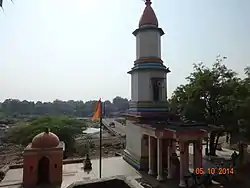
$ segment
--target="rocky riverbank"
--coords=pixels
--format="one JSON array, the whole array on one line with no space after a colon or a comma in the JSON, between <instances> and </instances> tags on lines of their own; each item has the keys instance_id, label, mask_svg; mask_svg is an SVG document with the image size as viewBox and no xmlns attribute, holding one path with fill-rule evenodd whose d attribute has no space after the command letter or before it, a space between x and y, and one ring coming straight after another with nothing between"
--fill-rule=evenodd
<instances>
[{"instance_id":1,"label":"rocky riverbank","mask_svg":"<svg viewBox=\"0 0 250 188\"><path fill-rule=\"evenodd\" d=\"M94 158L98 158L100 153L100 143L99 134L95 134L92 136L88 136L87 139L85 134L85 136L81 136L77 138L76 137L75 148L73 152L69 154L68 158L83 157L89 152L91 157ZM24 147L25 146L3 143L2 143L0 147L0 169L5 166L11 164L22 163L22 154ZM117 152L118 153L122 153L123 149L124 151L124 146L120 139L108 133L107 130L103 130L102 149L102 156L104 157L108 157L115 156Z\"/></svg>"},{"instance_id":2,"label":"rocky riverbank","mask_svg":"<svg viewBox=\"0 0 250 188\"><path fill-rule=\"evenodd\" d=\"M22 161L22 152L24 148L23 146L19 145L10 144L2 143L0 147L0 169L6 165L12 164L15 163L20 163L18 162Z\"/></svg>"}]
</instances>

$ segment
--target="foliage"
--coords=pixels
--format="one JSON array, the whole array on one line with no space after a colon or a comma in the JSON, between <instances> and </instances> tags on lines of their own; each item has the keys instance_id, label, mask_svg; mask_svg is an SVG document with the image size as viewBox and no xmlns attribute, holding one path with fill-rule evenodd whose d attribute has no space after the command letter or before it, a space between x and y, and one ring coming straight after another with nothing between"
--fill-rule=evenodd
<instances>
[{"instance_id":1,"label":"foliage","mask_svg":"<svg viewBox=\"0 0 250 188\"><path fill-rule=\"evenodd\" d=\"M20 125L15 126L9 130L7 137L7 141L18 144L26 145L32 141L33 137L40 133L45 131L46 128L49 128L51 132L55 133L59 138L60 140L65 142L66 148L67 149L72 149L74 142L74 137L79 134L81 134L82 130L86 130L86 124L83 120L79 120L63 116L54 117L50 116L44 116L46 117L41 117L31 122Z\"/></svg>"},{"instance_id":2,"label":"foliage","mask_svg":"<svg viewBox=\"0 0 250 188\"><path fill-rule=\"evenodd\" d=\"M246 67L245 71L248 78L243 79L239 78L235 72L225 66L222 62L225 58L217 57L216 61L211 68L206 67L203 63L197 64L194 65L194 70L187 78L187 83L178 87L174 92L172 97L169 101L171 106L171 110L176 112L186 117L187 119L206 122L206 123L220 126L221 125L229 132L238 132L238 121L241 119L245 120L245 126L249 128L250 96L250 69ZM222 132L213 132L210 136L210 154L215 155L216 144L218 141L218 136L216 140L216 135L220 136Z\"/></svg>"},{"instance_id":3,"label":"foliage","mask_svg":"<svg viewBox=\"0 0 250 188\"><path fill-rule=\"evenodd\" d=\"M35 102L25 100L21 101L17 99L7 99L2 103L0 103L0 112L7 116L14 117L20 117L22 118L28 116L51 115L64 115L80 117L87 117L92 116L97 101L88 101L84 103L83 101L75 101L71 100L67 101L56 100L52 102L43 102L39 101L35 103ZM105 111L105 116L112 116L112 113L117 112L123 112L127 110L129 105L128 104L128 99L119 97L115 97L112 102L108 101L104 101Z\"/></svg>"}]
</instances>

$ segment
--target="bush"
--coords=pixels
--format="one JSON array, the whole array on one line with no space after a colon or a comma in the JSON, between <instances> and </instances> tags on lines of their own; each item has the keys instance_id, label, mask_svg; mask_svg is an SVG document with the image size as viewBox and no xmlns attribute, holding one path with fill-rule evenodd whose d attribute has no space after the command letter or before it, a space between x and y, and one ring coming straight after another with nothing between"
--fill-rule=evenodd
<instances>
[{"instance_id":1,"label":"bush","mask_svg":"<svg viewBox=\"0 0 250 188\"><path fill-rule=\"evenodd\" d=\"M27 145L32 141L33 137L40 133L45 131L46 128L49 128L51 132L55 133L59 138L62 141L64 141L67 149L72 149L74 143L74 139L76 135L81 133L82 131L86 129L86 124L84 121L71 118L64 116L60 117L44 116L46 117L41 117L33 121L20 125L11 128L7 134L7 138L9 142L17 144Z\"/></svg>"}]
</instances>

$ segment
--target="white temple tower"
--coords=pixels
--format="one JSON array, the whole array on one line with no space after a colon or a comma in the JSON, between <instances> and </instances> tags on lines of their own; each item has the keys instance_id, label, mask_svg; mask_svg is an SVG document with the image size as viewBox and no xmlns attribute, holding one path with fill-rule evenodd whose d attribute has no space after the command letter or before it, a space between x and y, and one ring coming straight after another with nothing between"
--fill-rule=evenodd
<instances>
[{"instance_id":1,"label":"white temple tower","mask_svg":"<svg viewBox=\"0 0 250 188\"><path fill-rule=\"evenodd\" d=\"M158 21L156 16L151 6L150 0L147 0L145 9L143 13L139 22L139 28L134 31L133 34L136 38L136 59L134 63L134 67L127 73L131 74L131 98L132 102L130 106L130 110L138 114L157 112L156 113L167 111L166 100L167 102L167 83L166 74L171 71L164 66L161 57L161 37L164 33L162 29L158 27Z\"/></svg>"},{"instance_id":2,"label":"white temple tower","mask_svg":"<svg viewBox=\"0 0 250 188\"><path fill-rule=\"evenodd\" d=\"M126 148L125 152L131 159L136 167L144 169L143 164L146 163L147 154L144 155L143 142L143 132L140 126L134 124L131 120L140 119L144 117L150 117L155 119L159 119L163 116L165 116L168 111L167 100L167 83L166 74L170 72L169 69L164 66L161 56L161 36L165 34L162 29L158 27L158 21L153 9L152 9L150 0L146 0L146 6L139 22L139 26L132 34L136 37L136 59L134 62L134 67L127 73L131 74L131 99L129 111L127 115L126 128L127 129Z\"/></svg>"},{"instance_id":3,"label":"white temple tower","mask_svg":"<svg viewBox=\"0 0 250 188\"><path fill-rule=\"evenodd\" d=\"M202 139L208 136L208 132L212 130L218 130L217 127L198 122L183 120L180 115L169 112L166 93L167 73L171 72L163 64L161 57L161 37L164 33L162 29L158 27L158 20L151 6L150 0L146 0L146 6L139 23L139 27L133 32L136 38L136 59L134 63L134 67L127 73L131 74L131 100L129 110L125 115L126 119L126 148L124 152L124 160L136 168L142 170L148 170L148 174L156 176L157 180L161 181L165 179L171 179L174 177L179 177L179 187L186 187L185 180L185 175L189 174L189 144L193 144L193 169L202 168L203 163L202 154ZM176 156L176 145L177 141L179 145L180 155L180 160ZM163 169L167 169L168 172L167 177L164 177ZM174 163L173 157L180 163Z\"/></svg>"}]
</instances>

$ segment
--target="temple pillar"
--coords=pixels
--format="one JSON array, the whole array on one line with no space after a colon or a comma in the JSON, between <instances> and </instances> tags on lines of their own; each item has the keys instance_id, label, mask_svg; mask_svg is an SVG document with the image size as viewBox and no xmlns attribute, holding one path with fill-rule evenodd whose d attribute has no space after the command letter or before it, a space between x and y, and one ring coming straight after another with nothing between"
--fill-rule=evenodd
<instances>
[{"instance_id":1,"label":"temple pillar","mask_svg":"<svg viewBox=\"0 0 250 188\"><path fill-rule=\"evenodd\" d=\"M162 181L163 179L163 172L162 157L162 139L158 138L157 139L157 179L158 181Z\"/></svg>"},{"instance_id":2,"label":"temple pillar","mask_svg":"<svg viewBox=\"0 0 250 188\"><path fill-rule=\"evenodd\" d=\"M197 155L196 152L197 154L196 149L196 142L191 143L193 144L193 169L195 172L195 169L199 168L197 165L196 161L196 157L195 156Z\"/></svg>"},{"instance_id":3,"label":"temple pillar","mask_svg":"<svg viewBox=\"0 0 250 188\"><path fill-rule=\"evenodd\" d=\"M168 156L167 157L168 161L167 165L168 163L168 172L167 179L172 179L172 164L171 160L172 152L172 140L169 140L168 147Z\"/></svg>"},{"instance_id":4,"label":"temple pillar","mask_svg":"<svg viewBox=\"0 0 250 188\"><path fill-rule=\"evenodd\" d=\"M183 141L179 141L180 157L180 180L179 187L186 187L185 180L185 176L184 178L185 174L185 152L184 154L185 150L185 145Z\"/></svg>"},{"instance_id":5,"label":"temple pillar","mask_svg":"<svg viewBox=\"0 0 250 188\"><path fill-rule=\"evenodd\" d=\"M198 168L202 168L203 155L202 154L202 140L197 140L194 145L194 166L195 168L193 169Z\"/></svg>"},{"instance_id":6,"label":"temple pillar","mask_svg":"<svg viewBox=\"0 0 250 188\"><path fill-rule=\"evenodd\" d=\"M185 168L184 172L185 170L185 175L186 175L190 173L189 170L189 144L190 143L186 142L184 144L184 155L185 161L184 162Z\"/></svg>"},{"instance_id":7,"label":"temple pillar","mask_svg":"<svg viewBox=\"0 0 250 188\"><path fill-rule=\"evenodd\" d=\"M155 163L154 165L155 159L154 161L155 157L154 159L155 153L154 155L155 150L153 140L154 142L153 138L154 139L152 136L148 136L148 140L149 138L148 142L149 156L149 169L148 174L150 175L154 175L155 173Z\"/></svg>"},{"instance_id":8,"label":"temple pillar","mask_svg":"<svg viewBox=\"0 0 250 188\"><path fill-rule=\"evenodd\" d=\"M176 153L176 144L177 142L173 140L172 141L172 153Z\"/></svg>"}]
</instances>

